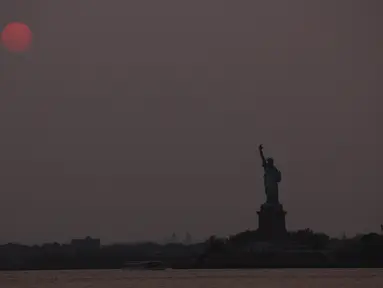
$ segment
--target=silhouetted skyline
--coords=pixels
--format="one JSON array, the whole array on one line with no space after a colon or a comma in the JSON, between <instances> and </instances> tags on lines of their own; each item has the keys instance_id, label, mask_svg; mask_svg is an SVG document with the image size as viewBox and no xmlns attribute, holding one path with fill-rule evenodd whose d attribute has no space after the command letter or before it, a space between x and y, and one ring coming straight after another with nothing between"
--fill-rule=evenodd
<instances>
[{"instance_id":1,"label":"silhouetted skyline","mask_svg":"<svg viewBox=\"0 0 383 288\"><path fill-rule=\"evenodd\" d=\"M24 1L4 0L0 10L0 27L13 20L25 21L35 34L32 50L23 55L12 55L0 46L0 189L2 197L0 204L1 242L16 241L27 243L68 240L89 235L111 242L161 239L174 232L180 235L188 231L198 239L212 234L225 235L257 227L257 208L264 202L263 173L257 150L258 144L263 143L283 173L279 197L288 213L287 229L291 230L308 228L336 235L378 231L383 218L381 186L382 138L378 123L382 123L382 30L383 24L379 13L383 7L380 0L296 1L268 0L243 2L223 0L211 1L120 1L84 0L75 3L70 1Z\"/></svg>"}]
</instances>

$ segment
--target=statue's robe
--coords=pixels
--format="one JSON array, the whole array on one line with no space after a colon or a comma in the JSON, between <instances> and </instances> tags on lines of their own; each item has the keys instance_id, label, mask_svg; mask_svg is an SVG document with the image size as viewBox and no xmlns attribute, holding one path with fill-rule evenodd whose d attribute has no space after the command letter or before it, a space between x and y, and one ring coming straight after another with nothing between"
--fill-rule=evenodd
<instances>
[{"instance_id":1,"label":"statue's robe","mask_svg":"<svg viewBox=\"0 0 383 288\"><path fill-rule=\"evenodd\" d=\"M278 184L281 180L281 173L275 166L271 166L265 165L264 168L265 173L264 176L264 183L267 200L266 202L270 204L278 204L279 202L279 197Z\"/></svg>"}]
</instances>

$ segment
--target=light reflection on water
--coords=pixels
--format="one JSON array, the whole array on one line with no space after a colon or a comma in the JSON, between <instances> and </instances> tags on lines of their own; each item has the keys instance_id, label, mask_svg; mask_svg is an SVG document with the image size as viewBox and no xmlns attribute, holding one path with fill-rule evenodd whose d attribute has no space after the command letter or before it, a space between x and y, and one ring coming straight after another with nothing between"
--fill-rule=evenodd
<instances>
[{"instance_id":1,"label":"light reflection on water","mask_svg":"<svg viewBox=\"0 0 383 288\"><path fill-rule=\"evenodd\" d=\"M192 288L197 287L204 288L253 287L271 288L278 287L296 288L303 287L339 288L346 287L361 287L366 288L383 287L383 269L291 269L263 270L186 270L152 271L106 270L51 271L4 272L0 272L0 287L12 288L17 287L29 287L48 288L52 287L89 288L131 288L169 287Z\"/></svg>"}]
</instances>

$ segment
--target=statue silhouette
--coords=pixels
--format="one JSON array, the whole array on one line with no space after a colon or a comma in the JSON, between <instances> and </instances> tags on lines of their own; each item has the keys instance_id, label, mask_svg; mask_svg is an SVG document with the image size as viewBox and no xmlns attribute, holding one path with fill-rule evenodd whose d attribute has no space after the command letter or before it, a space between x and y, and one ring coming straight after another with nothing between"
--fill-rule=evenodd
<instances>
[{"instance_id":1,"label":"statue silhouette","mask_svg":"<svg viewBox=\"0 0 383 288\"><path fill-rule=\"evenodd\" d=\"M275 167L273 158L268 158L266 159L263 152L263 145L259 145L259 150L262 161L262 165L264 169L264 184L266 196L267 198L266 203L276 205L274 204L279 204L279 195L278 185L281 181L281 172Z\"/></svg>"}]
</instances>

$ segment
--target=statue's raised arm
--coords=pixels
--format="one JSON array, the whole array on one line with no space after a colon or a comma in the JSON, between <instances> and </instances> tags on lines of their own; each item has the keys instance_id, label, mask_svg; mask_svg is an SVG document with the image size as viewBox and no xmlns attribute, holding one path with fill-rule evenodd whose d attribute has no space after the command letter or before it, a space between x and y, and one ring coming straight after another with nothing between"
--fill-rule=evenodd
<instances>
[{"instance_id":1,"label":"statue's raised arm","mask_svg":"<svg viewBox=\"0 0 383 288\"><path fill-rule=\"evenodd\" d=\"M262 164L264 168L266 164L266 160L263 152L263 145L261 145L263 144L259 145L259 150L262 161Z\"/></svg>"}]
</instances>

